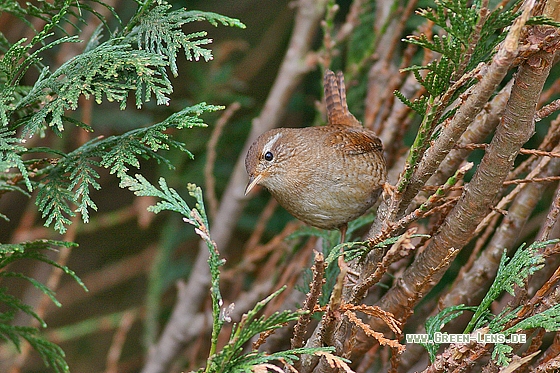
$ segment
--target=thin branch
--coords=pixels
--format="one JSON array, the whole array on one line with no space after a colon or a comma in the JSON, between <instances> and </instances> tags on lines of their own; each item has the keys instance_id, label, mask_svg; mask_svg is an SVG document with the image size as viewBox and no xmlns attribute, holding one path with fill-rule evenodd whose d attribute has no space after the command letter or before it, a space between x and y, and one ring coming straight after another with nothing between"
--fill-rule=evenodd
<instances>
[{"instance_id":1,"label":"thin branch","mask_svg":"<svg viewBox=\"0 0 560 373\"><path fill-rule=\"evenodd\" d=\"M217 144L223 129L233 115L241 106L239 102L234 102L226 109L217 121L207 145L207 158L205 163L204 172L206 185L205 192L205 197L207 198L209 206L209 214L210 218L214 218L217 214L218 207L219 203L216 195L215 184L215 179L213 172L217 152L216 151Z\"/></svg>"},{"instance_id":2,"label":"thin branch","mask_svg":"<svg viewBox=\"0 0 560 373\"><path fill-rule=\"evenodd\" d=\"M135 309L124 313L122 317L118 328L115 332L107 357L106 367L105 373L119 373L119 367L118 363L122 352L125 341L129 331L137 317L137 313Z\"/></svg>"},{"instance_id":3,"label":"thin branch","mask_svg":"<svg viewBox=\"0 0 560 373\"><path fill-rule=\"evenodd\" d=\"M539 177L523 179L518 179L506 181L502 184L505 186L512 185L516 185L532 183L544 183L556 181L560 180L560 176L551 176L547 177Z\"/></svg>"},{"instance_id":4,"label":"thin branch","mask_svg":"<svg viewBox=\"0 0 560 373\"><path fill-rule=\"evenodd\" d=\"M394 88L389 82L395 84L394 75L399 75L398 71L391 67L398 42L402 36L406 21L414 11L416 7L417 0L405 2L405 5L399 4L398 11L393 14L387 14L386 18L380 17L377 19L385 23L378 32L384 32L381 36L375 39L376 45L375 54L371 55L380 59L371 66L368 72L368 89L365 101L364 127L379 131L378 120L377 115L380 111L393 97ZM361 70L370 57L368 55L368 59L364 59L350 70L351 74L348 78L349 82ZM386 6L390 5L389 2L383 3Z\"/></svg>"},{"instance_id":5,"label":"thin branch","mask_svg":"<svg viewBox=\"0 0 560 373\"><path fill-rule=\"evenodd\" d=\"M416 195L420 189L435 172L440 164L454 146L464 132L482 110L501 82L507 73L515 55L515 51L506 52L505 48L500 48L493 61L487 68L487 70L481 78L479 83L474 86L465 101L459 108L454 116L443 128L440 135L426 151L423 156L397 204L398 208L396 212L398 217L402 216L405 212L410 202Z\"/></svg>"},{"instance_id":6,"label":"thin branch","mask_svg":"<svg viewBox=\"0 0 560 373\"><path fill-rule=\"evenodd\" d=\"M355 28L359 25L360 19L359 20L360 15L363 11L362 9L367 1L363 0L356 0L351 3L350 9L346 17L344 24L342 24L337 33L335 39L336 44L341 44L351 36Z\"/></svg>"},{"instance_id":7,"label":"thin branch","mask_svg":"<svg viewBox=\"0 0 560 373\"><path fill-rule=\"evenodd\" d=\"M533 155L543 157L560 158L560 153L551 152L543 150L535 149L529 149L521 148L519 151L520 154ZM487 149L489 144L467 144L463 145L457 145L456 148L461 149L473 150L476 149Z\"/></svg>"},{"instance_id":8,"label":"thin branch","mask_svg":"<svg viewBox=\"0 0 560 373\"><path fill-rule=\"evenodd\" d=\"M495 205L495 209L486 216L479 224L474 233L475 236L479 234L493 217L495 215L501 210L505 209L523 189L525 182L515 182L515 179L510 181L503 181L504 186L507 182L512 182L512 184L517 184L516 188L509 193L505 196ZM526 178L527 180L531 180L538 177L548 165L553 158L544 158L534 167ZM560 150L557 146L556 151ZM544 177L548 177L545 174Z\"/></svg>"},{"instance_id":9,"label":"thin branch","mask_svg":"<svg viewBox=\"0 0 560 373\"><path fill-rule=\"evenodd\" d=\"M548 240L552 229L558 221L558 217L560 213L560 184L557 188L553 202L551 207L548 213L545 221L541 231L538 236L540 240Z\"/></svg>"},{"instance_id":10,"label":"thin branch","mask_svg":"<svg viewBox=\"0 0 560 373\"><path fill-rule=\"evenodd\" d=\"M464 303L474 304L483 297L489 285L487 279L493 277L497 270L500 258L504 248L511 248L516 246L516 242L524 226L530 217L541 197L547 185L534 183L525 185L520 190L499 227L491 230L495 233L491 240L486 244L484 249L479 256L475 253L470 254L475 257L472 267L456 280L450 291L441 301L441 307ZM560 160L556 159L538 173L543 176L560 173ZM493 211L488 217L493 216L492 221L498 217Z\"/></svg>"},{"instance_id":11,"label":"thin branch","mask_svg":"<svg viewBox=\"0 0 560 373\"><path fill-rule=\"evenodd\" d=\"M549 116L554 112L559 110L560 108L560 99L557 99L543 107L536 112L535 117L535 121L539 121Z\"/></svg>"},{"instance_id":12,"label":"thin branch","mask_svg":"<svg viewBox=\"0 0 560 373\"><path fill-rule=\"evenodd\" d=\"M472 168L473 164L471 163L467 163L456 172L454 176L449 179L443 186L438 187L432 195L418 208L391 225L386 227L386 229L379 234L368 240L375 244L384 240L390 237L395 233L405 228L415 221L433 214L437 203L439 203L445 196L448 192L459 189L459 191L463 187L454 187L458 182L462 181L466 172Z\"/></svg>"},{"instance_id":13,"label":"thin branch","mask_svg":"<svg viewBox=\"0 0 560 373\"><path fill-rule=\"evenodd\" d=\"M278 206L277 202L274 198L270 198L268 202L262 211L252 232L251 235L244 245L243 253L243 260L250 263L249 257L256 256L254 253L266 230L267 225L272 217ZM285 236L282 234L277 234L280 236ZM285 230L287 226L283 229Z\"/></svg>"},{"instance_id":14,"label":"thin branch","mask_svg":"<svg viewBox=\"0 0 560 373\"><path fill-rule=\"evenodd\" d=\"M352 297L350 300L351 303L357 303L365 297L367 290L377 283L378 283L381 278L387 271L390 265L407 256L415 248L410 241L411 237L417 230L416 228L412 228L405 232L400 238L389 250L384 256L382 262L379 264L374 273L360 280L354 287Z\"/></svg>"},{"instance_id":15,"label":"thin branch","mask_svg":"<svg viewBox=\"0 0 560 373\"><path fill-rule=\"evenodd\" d=\"M510 95L511 87L514 80L510 80L500 92L493 97L485 106L482 112L477 115L472 123L461 136L455 148L450 151L438 167L437 171L428 179L427 184L432 185L441 185L448 177L454 173L457 168L469 155L469 150L460 149L460 144L476 143L481 142L495 129L499 122Z\"/></svg>"},{"instance_id":16,"label":"thin branch","mask_svg":"<svg viewBox=\"0 0 560 373\"><path fill-rule=\"evenodd\" d=\"M293 338L291 340L291 349L303 347L304 337L311 319L312 313L318 301L324 281L325 264L322 253L315 252L315 263L312 268L313 274L313 279L310 285L310 290L303 305L302 310L305 313L300 316L294 328ZM301 362L299 361L295 365L296 369L300 370L301 366Z\"/></svg>"},{"instance_id":17,"label":"thin branch","mask_svg":"<svg viewBox=\"0 0 560 373\"><path fill-rule=\"evenodd\" d=\"M538 60L520 67L504 117L479 167L458 203L451 211L436 234L425 249L418 256L413 264L407 268L402 277L383 297L378 304L385 310L394 313L397 319L402 319L432 286L440 280L448 267L440 265L445 258L452 256L446 263L451 261L471 238L478 224L486 214L508 173L522 145L527 141L534 131L533 119L536 101L552 65L552 54L541 53ZM525 2L523 13L515 22L489 68L489 73L483 77L493 81L501 81L516 54L519 36L532 8L533 2ZM494 74L501 77L497 80L488 76ZM489 99L488 92L478 92ZM456 117L467 114L459 110ZM425 280L428 275L431 280L428 284Z\"/></svg>"}]
</instances>

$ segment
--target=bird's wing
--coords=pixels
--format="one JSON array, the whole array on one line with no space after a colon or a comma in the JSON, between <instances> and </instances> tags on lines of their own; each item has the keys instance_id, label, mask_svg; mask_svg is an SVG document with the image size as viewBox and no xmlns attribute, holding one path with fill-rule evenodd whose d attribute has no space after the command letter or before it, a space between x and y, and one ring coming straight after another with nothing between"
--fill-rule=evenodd
<instances>
[{"instance_id":1,"label":"bird's wing","mask_svg":"<svg viewBox=\"0 0 560 373\"><path fill-rule=\"evenodd\" d=\"M381 141L373 132L365 130L354 130L342 127L341 128L329 131L329 134L326 139L327 145L335 148L348 154L361 154L373 152L383 152L383 147ZM323 128L327 129L329 126Z\"/></svg>"}]
</instances>

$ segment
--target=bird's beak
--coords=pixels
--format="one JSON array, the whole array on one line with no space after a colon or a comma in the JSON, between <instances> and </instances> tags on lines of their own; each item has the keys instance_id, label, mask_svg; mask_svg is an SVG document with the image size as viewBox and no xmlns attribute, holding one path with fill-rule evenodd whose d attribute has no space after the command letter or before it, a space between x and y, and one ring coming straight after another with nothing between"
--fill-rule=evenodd
<instances>
[{"instance_id":1,"label":"bird's beak","mask_svg":"<svg viewBox=\"0 0 560 373\"><path fill-rule=\"evenodd\" d=\"M259 182L262 178L263 177L262 174L258 174L256 177L252 175L250 176L248 185L247 186L245 190L245 195L247 195Z\"/></svg>"}]
</instances>

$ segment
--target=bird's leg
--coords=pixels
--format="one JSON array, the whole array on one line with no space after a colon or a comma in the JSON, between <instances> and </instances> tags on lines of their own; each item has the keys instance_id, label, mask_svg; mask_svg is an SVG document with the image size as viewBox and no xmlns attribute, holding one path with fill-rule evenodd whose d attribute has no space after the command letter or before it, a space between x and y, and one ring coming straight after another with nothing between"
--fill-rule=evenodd
<instances>
[{"instance_id":1,"label":"bird's leg","mask_svg":"<svg viewBox=\"0 0 560 373\"><path fill-rule=\"evenodd\" d=\"M356 280L353 279L349 276L350 281L355 282L359 277L359 273L351 269L348 265L344 260L344 252L343 250L341 254L338 258L338 265L342 272L343 268L344 268L348 275L355 276ZM339 228L341 235L340 244L344 243L347 230L348 226L345 224Z\"/></svg>"},{"instance_id":2,"label":"bird's leg","mask_svg":"<svg viewBox=\"0 0 560 373\"><path fill-rule=\"evenodd\" d=\"M344 243L345 241L346 232L348 227L347 224L345 224L339 227L341 237L340 238L340 244ZM341 254L338 258L338 265L341 270L344 267L342 266L347 267L346 263L344 261L344 251L342 250Z\"/></svg>"},{"instance_id":3,"label":"bird's leg","mask_svg":"<svg viewBox=\"0 0 560 373\"><path fill-rule=\"evenodd\" d=\"M345 238L348 226L349 225L345 224L340 227L339 228L341 234L340 243L341 244L345 242Z\"/></svg>"}]
</instances>

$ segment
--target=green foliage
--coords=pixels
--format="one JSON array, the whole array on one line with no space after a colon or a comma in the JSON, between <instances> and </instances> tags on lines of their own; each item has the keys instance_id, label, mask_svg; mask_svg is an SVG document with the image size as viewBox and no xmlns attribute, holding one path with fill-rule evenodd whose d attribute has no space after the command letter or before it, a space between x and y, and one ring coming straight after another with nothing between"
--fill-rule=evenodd
<instances>
[{"instance_id":1,"label":"green foliage","mask_svg":"<svg viewBox=\"0 0 560 373\"><path fill-rule=\"evenodd\" d=\"M276 312L267 318L265 315L257 316L267 303L285 289L282 288L256 304L254 308L244 314L239 324L234 325L228 342L221 350L210 355L205 372L250 372L255 365L263 364L278 360L283 359L289 364L293 364L293 361L298 359L298 355L304 353L309 354L321 349L314 349L304 348L277 352L272 354L267 354L263 352L253 351L249 353L243 353L243 346L255 336L261 333L282 327L285 323L297 320L300 314L288 310L280 312ZM214 318L222 316L214 314Z\"/></svg>"},{"instance_id":2,"label":"green foliage","mask_svg":"<svg viewBox=\"0 0 560 373\"><path fill-rule=\"evenodd\" d=\"M527 23L525 24L530 25L548 25L556 27L560 27L560 22L555 21L547 16L541 16L543 15L539 16L534 16L528 19Z\"/></svg>"},{"instance_id":3,"label":"green foliage","mask_svg":"<svg viewBox=\"0 0 560 373\"><path fill-rule=\"evenodd\" d=\"M152 95L156 96L157 104L168 104L168 96L172 91L172 87L164 69L167 64L160 56L146 51L133 49L130 45L121 43L120 39L113 39L90 50L72 58L51 74L48 68L44 68L38 80L25 98L15 104L15 110L31 112L20 121L24 126L23 135L30 136L48 127L60 135L64 129L63 123L66 119L64 115L66 110L76 110L78 106L78 100L82 95L87 99L93 98L99 105L102 101L104 96L109 102L117 102L121 103L121 109L125 109L128 92L135 91L136 108L141 108L143 103L149 101ZM39 102L43 103L39 110L28 110Z\"/></svg>"},{"instance_id":4,"label":"green foliage","mask_svg":"<svg viewBox=\"0 0 560 373\"><path fill-rule=\"evenodd\" d=\"M7 287L3 286L0 290L0 302L5 307L6 311L0 313L0 339L6 342L11 342L20 352L22 340L26 340L40 355L46 365L51 366L58 372L68 372L69 370L64 358L64 353L60 347L41 336L38 328L34 327L11 325L17 313L22 312L36 319L43 329L47 326L40 316L29 306L16 297L8 293ZM69 275L87 291L85 286L72 270L49 259L42 251L56 247L72 247L77 245L73 243L49 240L40 240L36 241L17 244L0 244L0 279L14 278L23 280L28 282L50 298L54 304L60 307L61 305L55 298L53 291L38 281L32 278L17 272L9 271L8 266L14 262L24 259L29 259L42 262L58 268Z\"/></svg>"},{"instance_id":5,"label":"green foliage","mask_svg":"<svg viewBox=\"0 0 560 373\"><path fill-rule=\"evenodd\" d=\"M558 331L560 328L560 304L557 304L550 308L549 308L542 312L522 320L515 325L503 331L503 333L507 336L520 331L525 330L530 330L536 328L542 328L548 331Z\"/></svg>"},{"instance_id":6,"label":"green foliage","mask_svg":"<svg viewBox=\"0 0 560 373\"><path fill-rule=\"evenodd\" d=\"M546 331L554 331L556 332L560 330L560 305L558 304L541 312L521 320L514 325L504 330L503 326L506 321L501 321L497 323L490 322L489 327L492 332L499 332L507 338L512 334L534 329L537 328L542 328ZM498 365L505 366L509 364L511 360L512 347L503 343L499 343L494 346L492 354L492 359L495 360ZM521 307L506 314L503 320L513 320L517 316L517 312ZM504 311L510 311L508 308Z\"/></svg>"},{"instance_id":7,"label":"green foliage","mask_svg":"<svg viewBox=\"0 0 560 373\"><path fill-rule=\"evenodd\" d=\"M408 106L413 110L419 115L423 116L425 114L427 106L427 102L428 98L425 96L423 96L413 101L411 101L407 98L399 91L395 91L394 93L404 104Z\"/></svg>"},{"instance_id":8,"label":"green foliage","mask_svg":"<svg viewBox=\"0 0 560 373\"><path fill-rule=\"evenodd\" d=\"M92 98L99 104L105 99L110 102L119 102L122 110L126 107L128 92L135 92L135 103L138 109L153 96L158 104L168 104L168 96L173 90L165 68L169 67L174 76L178 75L176 61L178 51L183 47L187 60L203 58L207 61L212 58L211 50L201 47L211 42L203 31L185 35L180 31L183 24L207 19L213 26L219 23L230 26L245 27L238 20L207 12L179 10L171 11L171 6L164 2L146 2L127 26L122 36L111 37L103 43L99 43L100 31L95 33L85 52L72 58L53 72L47 67L42 67L40 53L64 42L80 42L76 36L65 36L49 42L50 30L62 22L72 2L61 2L59 11L33 40L22 39L10 46L0 61L0 81L5 87L0 92L0 121L6 127L13 115L19 118L16 125L10 124L11 128L23 126L23 136L30 136L51 127L59 136L64 129L63 124L71 120L64 115L65 110L76 110L79 97ZM23 96L15 94L21 77L33 65L42 72L35 85ZM31 49L40 42L41 46L30 54ZM73 122L87 128L84 123Z\"/></svg>"},{"instance_id":9,"label":"green foliage","mask_svg":"<svg viewBox=\"0 0 560 373\"><path fill-rule=\"evenodd\" d=\"M430 124L430 128L442 122L446 117L441 117L443 110L473 83L473 78L462 83L461 87L452 86L463 74L474 69L479 63L488 61L495 51L495 47L504 39L506 34L503 30L511 25L513 21L518 15L514 10L517 2L513 4L507 9L500 7L488 12L485 17L481 11L483 4L479 1L474 1L471 6L466 0L441 0L436 2L436 9L428 8L418 11L419 15L433 22L437 26L435 31L444 30L442 34L435 33L431 38L424 34L408 36L404 41L411 43L438 54L439 58L424 65L414 65L402 70L412 72L419 83L426 89L428 96L422 96L411 103L401 92L394 92L398 98L422 117L430 115L430 111L437 111ZM446 101L438 101L444 97ZM421 74L425 70L425 75Z\"/></svg>"},{"instance_id":10,"label":"green foliage","mask_svg":"<svg viewBox=\"0 0 560 373\"><path fill-rule=\"evenodd\" d=\"M444 309L436 315L428 318L425 323L426 333L433 342L435 333L440 332L445 325L454 319L462 315L464 311L475 311L477 307L470 307L462 304L456 306L448 307ZM434 343L422 343L422 345L427 351L432 363L435 361L436 355L441 345L440 343Z\"/></svg>"},{"instance_id":11,"label":"green foliage","mask_svg":"<svg viewBox=\"0 0 560 373\"><path fill-rule=\"evenodd\" d=\"M189 193L196 201L195 207L191 209L187 203L175 189L169 187L165 179L160 178L158 182L159 188L152 184L142 175L137 174L133 177L123 177L122 186L127 188L139 196L149 196L159 198L158 202L147 209L152 212L157 213L165 210L177 212L184 216L184 221L194 226L196 232L206 243L210 254L208 260L211 276L211 289L213 320L211 347L205 372L251 372L255 365L264 364L274 361L283 360L289 364L298 359L300 354L312 354L318 351L332 351L332 348L302 348L276 352L271 354L255 351L244 353L242 348L254 337L262 333L283 327L287 323L298 319L300 313L287 310L275 313L269 316L259 315L260 311L273 299L285 289L280 289L258 303L242 317L241 321L233 326L228 343L219 351L217 349L218 337L225 323L230 321L230 313L234 306L222 309L223 302L220 290L220 267L226 262L220 258L216 245L211 238L201 189L193 184L187 186Z\"/></svg>"},{"instance_id":12,"label":"green foliage","mask_svg":"<svg viewBox=\"0 0 560 373\"><path fill-rule=\"evenodd\" d=\"M5 53L0 60L0 83L3 87L0 91L0 123L13 129L20 125L36 125L41 119L45 120L48 113L53 113L53 126L60 130L63 108L72 108L73 103L63 104L66 99L76 95L75 92L80 90L80 86L76 86L61 92L62 96L58 98L56 88L63 89L69 73L76 71L62 69L58 69L56 73L51 75L48 69L42 65L41 53L60 44L68 42L80 42L76 36L68 36L61 24L68 22L69 17L74 17L83 23L82 11L92 12L103 20L103 17L88 5L69 0L58 0L51 3L42 0L35 5L27 3L27 8L23 8L16 3L11 1L3 2L0 6L0 10L13 14L31 26L25 16L31 16L39 18L45 22L42 30L35 32L35 36L29 41L25 37L11 45L6 38L2 36L2 48ZM34 87L30 90L26 87L22 89L19 82L32 65L42 72ZM55 29L62 31L67 35L51 40ZM32 114L44 105L48 110L41 109L35 118ZM33 126L23 135L35 133ZM19 121L10 118L15 114ZM92 65L83 70L89 71ZM51 86L56 89L51 92ZM56 97L50 97L53 92ZM58 82L61 77L66 78ZM111 7L106 7L112 11Z\"/></svg>"},{"instance_id":13,"label":"green foliage","mask_svg":"<svg viewBox=\"0 0 560 373\"><path fill-rule=\"evenodd\" d=\"M417 80L425 89L427 93L411 102L402 92L395 92L396 97L422 117L422 122L406 161L406 169L397 187L398 192L404 191L417 164L433 139L434 131L446 119L453 115L457 108L451 106L464 91L474 84L475 79L470 75L481 62L487 62L495 52L497 46L505 37L504 29L511 25L517 16L515 4L506 9L502 6L482 12L482 1L474 1L471 6L467 0L438 0L435 9L429 8L420 10L417 14L434 23L433 36L429 37L425 34L407 36L405 41L419 46L438 55L438 58L423 65L414 65L402 70L412 72Z\"/></svg>"},{"instance_id":14,"label":"green foliage","mask_svg":"<svg viewBox=\"0 0 560 373\"><path fill-rule=\"evenodd\" d=\"M487 61L494 51L495 46L505 38L506 32L500 32L511 24L518 14L511 9L506 9L499 7L490 12L486 17L482 17L481 2L475 0L470 7L466 0L441 0L436 2L437 7L433 9L429 8L420 10L417 14L431 21L446 32L442 35L434 34L430 40L424 33L418 36L409 36L406 41L442 55L439 59L422 66L415 66L409 67L404 71L412 71L420 84L425 87L429 95L436 97L444 94L462 74L474 68L481 62ZM427 71L424 78L419 72L423 70Z\"/></svg>"},{"instance_id":15,"label":"green foliage","mask_svg":"<svg viewBox=\"0 0 560 373\"><path fill-rule=\"evenodd\" d=\"M96 15L100 20L104 21L104 17L91 6L91 3L99 4L108 9L115 18L119 19L113 8L107 4L99 0L95 0L90 3L82 3L77 1L61 0L55 0L51 1L39 0L32 2L26 2L25 7L19 2L7 0L0 1L0 12L5 12L11 14L32 27L32 23L28 21L27 17L34 17L46 22L47 24L43 30L48 32L54 28L64 31L60 23L62 21L68 22L77 29L79 28L71 22L65 15L71 16L81 22L84 22L84 14L91 13Z\"/></svg>"},{"instance_id":16,"label":"green foliage","mask_svg":"<svg viewBox=\"0 0 560 373\"><path fill-rule=\"evenodd\" d=\"M558 242L558 240L552 240L550 241L532 243L526 250L523 245L517 250L511 259L507 258L506 249L502 255L495 280L480 304L464 332L469 333L479 327L483 316L490 308L491 303L495 300L505 291L514 296L514 286L524 287L524 280L538 270L542 268L544 261L543 255L538 254L537 249Z\"/></svg>"},{"instance_id":17,"label":"green foliage","mask_svg":"<svg viewBox=\"0 0 560 373\"><path fill-rule=\"evenodd\" d=\"M0 315L2 319L0 323L0 339L7 341L11 341L20 352L21 348L21 339L25 339L39 354L47 367L51 367L57 372L69 372L69 368L65 360L65 355L63 350L57 345L40 336L37 328L21 326L14 326L8 325L14 318L14 313L9 312ZM13 303L15 298L7 298L2 294L0 294L0 301L8 303Z\"/></svg>"},{"instance_id":18,"label":"green foliage","mask_svg":"<svg viewBox=\"0 0 560 373\"><path fill-rule=\"evenodd\" d=\"M67 154L54 149L36 149L24 147L25 137L51 130L61 137L66 122L75 124L91 131L90 126L67 116L66 112L77 109L80 96L100 104L104 100L120 103L120 108L125 110L129 92L134 92L137 109L154 96L158 104L168 104L168 96L173 90L165 69L169 67L176 76L176 52L183 47L187 59L203 57L207 60L211 58L211 51L200 46L210 43L210 39L197 39L205 32L185 35L179 29L187 22L206 20L213 25L222 24L230 26L245 27L240 21L212 13L171 9L165 2L143 4L120 36L111 37L100 44L101 30L97 30L84 51L63 64L53 72L41 64L41 52L64 42L80 42L75 36L66 36L50 41L53 33L49 31L58 27L77 3L58 1L53 8L40 2L45 9L44 19L50 22L29 42L24 39L6 47L6 52L0 61L0 120L4 128L0 128L0 164L7 170L18 170L0 175L0 190L25 192L18 184L23 182L28 193L38 188L37 205L47 226L52 224L57 231L64 233L72 218L79 212L84 222L89 222L89 209L97 210L97 206L90 196L91 189L100 189L98 168L105 167L122 179L130 166L139 168L141 159L154 159L171 167L171 163L157 151L173 148L188 152L182 143L173 140L167 132L170 128L181 129L204 125L199 116L205 112L214 111L222 108L203 103L184 109L158 124L105 139L96 138ZM32 65L41 71L34 86L25 88L19 86L20 79ZM57 156L49 160L33 159L23 162L23 155L39 151ZM10 10L20 15L27 11L38 14L42 8L33 7L24 9L17 7ZM30 52L37 43L42 44L37 50ZM14 132L17 127L22 129L20 133Z\"/></svg>"},{"instance_id":19,"label":"green foliage","mask_svg":"<svg viewBox=\"0 0 560 373\"><path fill-rule=\"evenodd\" d=\"M185 35L182 30L185 24L197 21L207 21L214 26L222 25L245 28L241 21L213 13L180 9L174 10L164 1L137 2L138 8L129 22L124 26L112 7L99 1L85 2L70 0L37 1L26 4L0 0L0 11L13 15L31 29L33 37L12 41L0 34L0 166L3 171L0 175L0 196L14 190L29 196L36 190L36 204L46 225L63 234L78 213L86 224L89 220L91 210L98 210L90 191L101 189L99 169L105 168L120 179L123 189L133 178L127 174L130 167L139 168L142 160L152 159L173 169L171 161L161 154L161 150L177 149L193 158L182 142L173 139L172 133L185 129L205 126L200 115L223 108L202 103L182 109L159 123L108 137L97 137L72 150L62 150L46 147L33 147L28 139L34 136L46 136L49 130L62 138L66 124L75 125L91 132L94 128L71 116L84 98L100 105L104 101L118 103L123 111L132 100L138 110L153 99L157 105L168 105L173 87L168 73L178 76L177 55L182 48L187 60L212 59L212 51L206 47L212 42L203 30ZM7 312L0 314L0 334L4 341L11 341L19 351L22 337L39 352L45 363L60 372L68 371L62 350L39 335L36 328L10 325L16 313L22 311L46 326L33 309L0 287L0 300L6 304ZM71 270L47 258L40 250L55 246L75 246L71 243L52 241L37 241L31 243L0 245L0 269L14 261L25 258L44 262L61 269L83 285ZM91 13L103 23L84 46L84 50L55 68L44 65L43 59L46 51L58 48L65 43L80 43L80 27L88 22ZM0 271L0 277L23 279L39 289L58 305L53 292L39 282L20 273ZM97 3L103 5L119 23L117 30L111 30L108 21L92 7ZM23 77L31 71L38 72L38 77L32 86L21 85ZM33 29L33 24L43 24L40 30ZM166 185L162 185L167 193L173 193ZM42 22L31 22L34 17ZM108 30L106 38L101 33Z\"/></svg>"},{"instance_id":20,"label":"green foliage","mask_svg":"<svg viewBox=\"0 0 560 373\"><path fill-rule=\"evenodd\" d=\"M139 19L138 25L133 28L129 38L134 39L139 49L144 49L157 55L163 55L167 57L170 69L174 76L178 75L176 60L179 49L183 48L187 60L198 60L202 58L206 61L213 59L211 51L202 46L212 43L212 39L206 38L207 32L203 31L192 33L185 35L181 30L184 24L192 22L206 20L216 27L219 23L223 25L245 28L245 25L238 20L210 12L190 11L183 9L171 11L171 5L164 2L157 5L149 12Z\"/></svg>"},{"instance_id":21,"label":"green foliage","mask_svg":"<svg viewBox=\"0 0 560 373\"><path fill-rule=\"evenodd\" d=\"M525 287L525 279L543 267L544 257L537 250L546 246L560 242L559 239L540 242L536 242L525 249L524 244L516 251L512 258L507 258L505 249L500 262L496 277L492 285L479 305L475 307L460 305L446 308L435 316L429 318L426 322L426 331L432 341L435 333L440 331L447 323L459 316L465 311L475 311L463 333L467 334L487 325L489 333L500 333L506 338L512 334L536 328L543 328L547 331L560 331L560 306L556 305L538 314L520 320L512 326L505 328L508 324L517 318L520 307L514 310L507 307L498 315L494 317L489 306L505 291L514 296L514 286ZM508 364L511 360L512 347L504 343L497 343L494 347L492 358L498 364L503 366ZM440 344L427 344L423 346L428 350L432 362L433 362Z\"/></svg>"},{"instance_id":22,"label":"green foliage","mask_svg":"<svg viewBox=\"0 0 560 373\"><path fill-rule=\"evenodd\" d=\"M513 349L511 346L504 344L496 344L493 351L492 355L492 359L499 365L503 366L507 366L511 360L508 356L512 353Z\"/></svg>"},{"instance_id":23,"label":"green foliage","mask_svg":"<svg viewBox=\"0 0 560 373\"><path fill-rule=\"evenodd\" d=\"M117 135L102 139L96 138L86 143L68 154L57 152L61 157L48 166L41 170L40 174L46 174L45 178L40 180L37 204L47 226L53 223L56 230L62 233L66 231L66 226L71 223L70 218L80 213L84 222L89 222L89 209L97 210L96 204L90 199L90 190L101 188L97 181L99 175L95 168L103 167L109 169L111 174L115 174L122 180L131 166L136 168L140 168L140 159L153 159L172 168L174 167L167 159L158 153L159 150L174 148L181 150L192 156L185 147L183 143L173 140L171 135L166 132L170 129L179 129L206 126L199 117L202 113L217 110L222 107L202 103L185 109L174 114L162 122L148 127L135 129L121 135ZM77 206L74 210L71 205Z\"/></svg>"},{"instance_id":24,"label":"green foliage","mask_svg":"<svg viewBox=\"0 0 560 373\"><path fill-rule=\"evenodd\" d=\"M21 179L24 181L27 191L31 192L33 190L27 169L21 156L27 150L22 144L23 140L15 136L15 131L11 131L5 128L0 128L0 169L7 170L15 168L19 171ZM11 174L5 174L5 177L0 179L0 191L10 191L17 190L27 195L25 191L12 183L6 181L18 176Z\"/></svg>"},{"instance_id":25,"label":"green foliage","mask_svg":"<svg viewBox=\"0 0 560 373\"><path fill-rule=\"evenodd\" d=\"M401 236L389 238L372 246L369 241L361 242L349 242L340 244L332 249L325 261L328 265L329 264L337 260L340 255L344 255L346 262L358 258L362 258L373 250L390 246L397 242ZM414 234L409 237L412 238L416 238L418 237L429 238L429 235L421 234Z\"/></svg>"}]
</instances>

